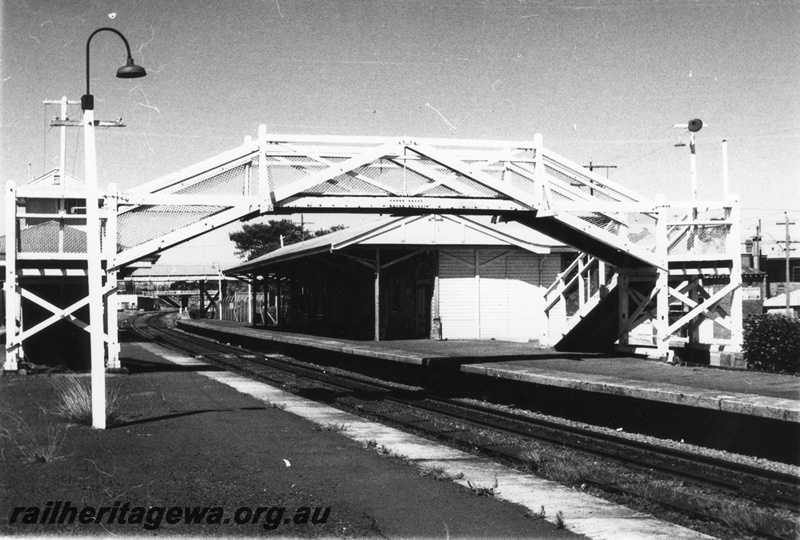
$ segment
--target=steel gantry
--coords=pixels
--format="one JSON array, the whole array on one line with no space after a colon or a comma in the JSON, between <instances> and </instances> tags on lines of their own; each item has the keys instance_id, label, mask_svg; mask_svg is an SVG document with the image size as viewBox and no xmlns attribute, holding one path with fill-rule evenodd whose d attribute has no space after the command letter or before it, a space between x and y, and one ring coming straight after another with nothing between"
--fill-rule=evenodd
<instances>
[{"instance_id":1,"label":"steel gantry","mask_svg":"<svg viewBox=\"0 0 800 540\"><path fill-rule=\"evenodd\" d=\"M247 137L241 146L139 187L121 193L112 185L96 198L80 189L42 190L40 186L6 186L6 370L18 369L24 341L53 323L65 319L87 331L101 333L107 366L119 366L119 348L115 324L117 273L140 260L232 222L262 215L319 212L342 213L424 214L435 213L482 214L520 222L585 252L561 274L547 295L550 344L568 349L580 334L593 317L612 322L597 345L631 345L646 330L643 345L659 356L666 357L677 339L699 346L735 349L741 345L741 274L738 202L735 198L715 203L681 203L648 199L545 148L540 134L531 141L504 141L286 135L270 135L262 125L255 139ZM80 279L85 295L68 305L60 305L37 294L25 283L68 276ZM103 298L103 324L75 316L92 298ZM21 303L31 301L51 314L35 324L23 324ZM68 200L99 211L99 225L88 227L85 215L68 212ZM86 235L100 238L100 251L93 261L87 251ZM86 285L87 268L101 268L101 280ZM41 200L56 200L49 206Z\"/></svg>"}]
</instances>

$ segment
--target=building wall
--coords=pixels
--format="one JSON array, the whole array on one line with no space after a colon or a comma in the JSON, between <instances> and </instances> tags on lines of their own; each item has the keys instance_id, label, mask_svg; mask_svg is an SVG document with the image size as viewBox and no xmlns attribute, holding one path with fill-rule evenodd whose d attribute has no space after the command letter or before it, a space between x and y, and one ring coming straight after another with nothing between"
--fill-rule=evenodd
<instances>
[{"instance_id":1,"label":"building wall","mask_svg":"<svg viewBox=\"0 0 800 540\"><path fill-rule=\"evenodd\" d=\"M443 339L489 339L547 342L547 321L544 311L544 294L548 286L554 280L560 266L560 258L556 256L547 257L516 249L487 248L483 249L445 249L440 252L439 263L439 314Z\"/></svg>"},{"instance_id":2,"label":"building wall","mask_svg":"<svg viewBox=\"0 0 800 540\"><path fill-rule=\"evenodd\" d=\"M769 298L786 292L786 263L784 258L762 258L762 263L761 268L767 273L767 294ZM789 291L800 289L800 259L790 258Z\"/></svg>"},{"instance_id":3,"label":"building wall","mask_svg":"<svg viewBox=\"0 0 800 540\"><path fill-rule=\"evenodd\" d=\"M483 248L448 248L421 252L408 259L409 249L382 249L382 265L394 260L400 261L380 271L380 339L423 339L431 337L432 329L440 327L442 339L489 339L548 343L548 320L544 310L544 294L562 268L562 254L538 255L517 247L487 247ZM282 310L279 319L279 327L291 331L356 339L374 339L374 272L350 258L329 254L293 261L270 270L281 277ZM371 252L349 254L366 260L375 255Z\"/></svg>"}]
</instances>

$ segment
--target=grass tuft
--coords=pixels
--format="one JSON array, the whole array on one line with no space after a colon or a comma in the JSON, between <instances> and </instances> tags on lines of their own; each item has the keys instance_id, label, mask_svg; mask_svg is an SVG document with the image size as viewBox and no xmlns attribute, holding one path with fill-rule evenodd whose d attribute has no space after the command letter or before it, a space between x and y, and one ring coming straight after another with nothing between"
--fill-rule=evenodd
<instances>
[{"instance_id":1,"label":"grass tuft","mask_svg":"<svg viewBox=\"0 0 800 540\"><path fill-rule=\"evenodd\" d=\"M481 486L476 484L472 484L469 480L467 483L469 488L475 496L479 496L492 497L495 495L495 491L498 486L497 476L495 476L495 480L493 486Z\"/></svg>"},{"instance_id":2,"label":"grass tuft","mask_svg":"<svg viewBox=\"0 0 800 540\"><path fill-rule=\"evenodd\" d=\"M345 424L341 423L328 423L317 428L320 431L328 431L338 433L346 431L349 427Z\"/></svg>"},{"instance_id":3,"label":"grass tuft","mask_svg":"<svg viewBox=\"0 0 800 540\"><path fill-rule=\"evenodd\" d=\"M0 426L0 439L8 439L20 452L24 461L28 463L48 463L61 458L60 451L64 443L69 428L65 425L47 421L44 435L40 439L34 432L27 422L18 415L10 413L3 413L4 425Z\"/></svg>"},{"instance_id":4,"label":"grass tuft","mask_svg":"<svg viewBox=\"0 0 800 540\"><path fill-rule=\"evenodd\" d=\"M266 400L266 405L274 409L281 410L281 411L285 410L287 405L284 403L279 403L273 402L269 400Z\"/></svg>"},{"instance_id":5,"label":"grass tuft","mask_svg":"<svg viewBox=\"0 0 800 540\"><path fill-rule=\"evenodd\" d=\"M531 512L526 514L527 516L538 520L543 519L546 517L546 513L544 505L541 505L540 510L541 511L535 512Z\"/></svg>"},{"instance_id":6,"label":"grass tuft","mask_svg":"<svg viewBox=\"0 0 800 540\"><path fill-rule=\"evenodd\" d=\"M439 481L452 480L454 477L445 471L444 467L436 465L438 466L426 467L420 470L420 476L429 476Z\"/></svg>"},{"instance_id":7,"label":"grass tuft","mask_svg":"<svg viewBox=\"0 0 800 540\"><path fill-rule=\"evenodd\" d=\"M59 400L55 409L56 414L72 422L92 426L91 378L74 375L52 376L51 383L58 396ZM119 410L120 400L120 387L118 385L106 389L106 423L111 424L121 419Z\"/></svg>"}]
</instances>

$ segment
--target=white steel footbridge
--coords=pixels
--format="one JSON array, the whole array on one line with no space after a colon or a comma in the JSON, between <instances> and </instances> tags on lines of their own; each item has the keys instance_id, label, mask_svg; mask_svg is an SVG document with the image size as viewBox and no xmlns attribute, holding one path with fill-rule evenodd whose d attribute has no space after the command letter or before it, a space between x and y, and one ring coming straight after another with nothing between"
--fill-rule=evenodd
<instances>
[{"instance_id":1,"label":"white steel footbridge","mask_svg":"<svg viewBox=\"0 0 800 540\"><path fill-rule=\"evenodd\" d=\"M227 224L263 215L320 212L339 213L428 214L433 213L482 214L521 222L583 252L563 273L547 294L550 345L565 349L627 347L633 331L645 323L652 329L649 343L643 344L656 356L667 357L671 341L681 338L691 346L738 350L742 341L741 264L739 249L739 205L735 197L716 202L652 200L609 180L545 148L539 134L530 141L504 141L286 135L270 135L262 125L256 138L246 138L243 145L127 192L118 192L112 184L106 193L91 194L73 185L55 191L35 185L6 185L6 370L17 370L27 338L64 319L102 339L108 368L120 365L116 317L117 274L138 261ZM60 303L37 292L35 285L69 277L81 283L81 295ZM48 312L33 324L23 321L23 303L29 303ZM87 320L77 314L93 302L104 320ZM71 207L99 208L99 227L88 215L70 212ZM100 236L100 253L93 254L87 235ZM101 267L99 285L87 277L92 266Z\"/></svg>"}]
</instances>

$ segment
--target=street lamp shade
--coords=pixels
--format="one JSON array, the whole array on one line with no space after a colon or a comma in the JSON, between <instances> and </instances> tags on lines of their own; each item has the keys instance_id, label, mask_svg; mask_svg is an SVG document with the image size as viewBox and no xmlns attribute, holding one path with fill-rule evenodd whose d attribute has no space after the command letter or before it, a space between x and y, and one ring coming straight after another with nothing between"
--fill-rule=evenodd
<instances>
[{"instance_id":1,"label":"street lamp shade","mask_svg":"<svg viewBox=\"0 0 800 540\"><path fill-rule=\"evenodd\" d=\"M126 63L126 65L119 68L116 75L119 78L139 78L143 77L147 75L145 68L134 64L132 57L128 56Z\"/></svg>"}]
</instances>

